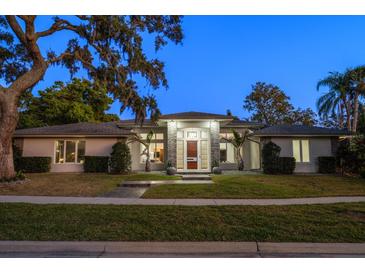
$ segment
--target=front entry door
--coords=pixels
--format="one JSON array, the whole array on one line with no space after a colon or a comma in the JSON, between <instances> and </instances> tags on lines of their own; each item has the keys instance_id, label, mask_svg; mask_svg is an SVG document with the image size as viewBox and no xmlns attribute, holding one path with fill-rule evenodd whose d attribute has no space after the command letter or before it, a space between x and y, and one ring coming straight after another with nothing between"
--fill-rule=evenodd
<instances>
[{"instance_id":1,"label":"front entry door","mask_svg":"<svg viewBox=\"0 0 365 274\"><path fill-rule=\"evenodd\" d=\"M198 169L198 154L197 147L198 149L197 142L198 141L187 141L187 169Z\"/></svg>"}]
</instances>

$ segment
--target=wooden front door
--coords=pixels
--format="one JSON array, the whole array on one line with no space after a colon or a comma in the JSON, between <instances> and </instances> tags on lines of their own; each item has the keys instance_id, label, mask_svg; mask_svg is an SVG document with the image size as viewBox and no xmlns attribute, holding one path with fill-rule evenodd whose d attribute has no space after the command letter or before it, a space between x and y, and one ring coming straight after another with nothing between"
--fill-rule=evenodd
<instances>
[{"instance_id":1,"label":"wooden front door","mask_svg":"<svg viewBox=\"0 0 365 274\"><path fill-rule=\"evenodd\" d=\"M187 141L187 169L198 169L198 156L197 145L197 141Z\"/></svg>"}]
</instances>

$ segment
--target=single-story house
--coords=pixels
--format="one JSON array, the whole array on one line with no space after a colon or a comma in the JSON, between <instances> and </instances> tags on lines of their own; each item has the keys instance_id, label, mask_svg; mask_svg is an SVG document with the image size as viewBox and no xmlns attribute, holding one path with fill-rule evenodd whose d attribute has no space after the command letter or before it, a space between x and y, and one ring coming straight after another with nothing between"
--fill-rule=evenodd
<instances>
[{"instance_id":1,"label":"single-story house","mask_svg":"<svg viewBox=\"0 0 365 274\"><path fill-rule=\"evenodd\" d=\"M346 136L347 132L342 130L317 127L299 126L266 126L260 123L238 120L231 116L226 115L198 112L183 112L159 116L157 123L147 119L142 125L136 124L134 120L100 123L80 123L16 130L14 137L15 143L21 150L23 156L47 156L52 158L51 172L82 172L84 156L109 156L113 145L118 141L125 141L133 134L139 134L143 139L151 129L155 133L150 148L151 170L164 170L168 161L177 168L178 172L210 172L213 164L218 163L223 170L236 169L235 148L221 137L232 137L232 129L241 132L249 130L252 138L256 142L247 141L243 148L244 170L259 170L261 166L261 149L263 144L271 140L281 147L281 156L294 156L297 163L295 172L317 172L317 156L334 156L339 138ZM145 156L140 154L144 148L140 143L129 143L132 157L132 171L144 170Z\"/></svg>"}]
</instances>

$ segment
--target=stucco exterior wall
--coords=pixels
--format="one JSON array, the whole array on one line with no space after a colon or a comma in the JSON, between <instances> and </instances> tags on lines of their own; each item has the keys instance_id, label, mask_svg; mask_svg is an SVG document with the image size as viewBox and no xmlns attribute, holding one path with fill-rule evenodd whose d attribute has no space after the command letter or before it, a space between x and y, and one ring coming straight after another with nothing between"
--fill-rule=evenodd
<instances>
[{"instance_id":1,"label":"stucco exterior wall","mask_svg":"<svg viewBox=\"0 0 365 274\"><path fill-rule=\"evenodd\" d=\"M302 172L304 173L311 172L309 173L318 172L318 156L333 156L332 142L330 137L310 137L296 138L288 137L290 138L278 137L272 137L270 140L281 147L281 151L280 156L286 157L293 157L293 150L292 139L308 139L309 143L310 163L305 163L297 162L296 165L295 172Z\"/></svg>"},{"instance_id":2,"label":"stucco exterior wall","mask_svg":"<svg viewBox=\"0 0 365 274\"><path fill-rule=\"evenodd\" d=\"M81 164L70 163L60 164L56 164L54 159L55 143L56 140L86 140L85 155L90 156L109 156L111 151L112 146L117 142L118 138L105 138L99 137L101 138L23 138L23 157L28 157L35 156L52 157L51 172L83 172L83 165Z\"/></svg>"}]
</instances>

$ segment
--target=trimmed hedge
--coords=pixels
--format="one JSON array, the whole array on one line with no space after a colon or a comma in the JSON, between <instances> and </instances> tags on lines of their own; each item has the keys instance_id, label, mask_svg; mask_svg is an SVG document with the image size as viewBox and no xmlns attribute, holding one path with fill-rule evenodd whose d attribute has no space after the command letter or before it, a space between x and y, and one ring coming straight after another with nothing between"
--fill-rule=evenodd
<instances>
[{"instance_id":1,"label":"trimmed hedge","mask_svg":"<svg viewBox=\"0 0 365 274\"><path fill-rule=\"evenodd\" d=\"M278 160L279 173L282 174L293 174L294 171L296 166L296 162L294 157L279 157Z\"/></svg>"},{"instance_id":2,"label":"trimmed hedge","mask_svg":"<svg viewBox=\"0 0 365 274\"><path fill-rule=\"evenodd\" d=\"M335 173L336 171L336 158L332 156L321 156L323 157L318 157L318 168L319 168L318 172L321 173Z\"/></svg>"},{"instance_id":3,"label":"trimmed hedge","mask_svg":"<svg viewBox=\"0 0 365 274\"><path fill-rule=\"evenodd\" d=\"M51 157L22 157L17 161L16 165L16 169L23 172L28 173L36 173L49 172L51 167Z\"/></svg>"},{"instance_id":4,"label":"trimmed hedge","mask_svg":"<svg viewBox=\"0 0 365 274\"><path fill-rule=\"evenodd\" d=\"M84 169L85 172L108 172L109 161L109 157L107 156L85 156Z\"/></svg>"}]
</instances>

